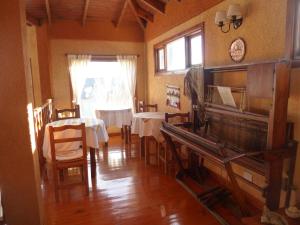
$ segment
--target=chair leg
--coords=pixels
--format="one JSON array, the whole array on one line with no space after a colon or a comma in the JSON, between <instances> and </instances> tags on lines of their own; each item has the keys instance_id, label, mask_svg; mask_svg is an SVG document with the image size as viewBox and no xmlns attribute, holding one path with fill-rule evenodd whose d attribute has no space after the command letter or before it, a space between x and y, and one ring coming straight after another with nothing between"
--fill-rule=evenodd
<instances>
[{"instance_id":1,"label":"chair leg","mask_svg":"<svg viewBox=\"0 0 300 225\"><path fill-rule=\"evenodd\" d=\"M165 146L164 151L164 172L167 176L168 172L168 162L169 164L168 159L168 155L167 146Z\"/></svg>"},{"instance_id":2,"label":"chair leg","mask_svg":"<svg viewBox=\"0 0 300 225\"><path fill-rule=\"evenodd\" d=\"M55 199L57 203L59 200L58 184L58 177L59 179L58 175L58 171L55 166L54 168L53 166L53 177L54 185Z\"/></svg>"},{"instance_id":3,"label":"chair leg","mask_svg":"<svg viewBox=\"0 0 300 225\"><path fill-rule=\"evenodd\" d=\"M85 165L83 167L83 172L84 176L83 174L85 186L86 192L87 197L89 194L88 177L88 173L87 162L85 162Z\"/></svg>"},{"instance_id":4,"label":"chair leg","mask_svg":"<svg viewBox=\"0 0 300 225\"><path fill-rule=\"evenodd\" d=\"M64 181L64 169L60 169L59 171L59 175L60 181Z\"/></svg>"}]
</instances>

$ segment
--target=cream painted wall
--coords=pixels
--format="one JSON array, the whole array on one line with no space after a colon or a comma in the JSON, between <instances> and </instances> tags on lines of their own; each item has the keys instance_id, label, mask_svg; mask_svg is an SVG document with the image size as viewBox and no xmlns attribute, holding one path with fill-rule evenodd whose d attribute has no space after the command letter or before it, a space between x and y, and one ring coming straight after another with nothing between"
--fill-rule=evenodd
<instances>
[{"instance_id":1,"label":"cream painted wall","mask_svg":"<svg viewBox=\"0 0 300 225\"><path fill-rule=\"evenodd\" d=\"M145 71L146 71L145 64L145 47L144 43L136 42L122 42L100 41L78 40L54 39L50 41L51 61L51 84L52 92L54 100L54 104L58 107L70 107L71 103L71 89L69 76L67 59L65 54L69 53L78 54L83 54L85 53L97 55L106 55L129 54L135 54L139 55L138 59L137 72L137 87L136 91L138 99L144 99L146 91L145 76L146 78Z\"/></svg>"},{"instance_id":2,"label":"cream painted wall","mask_svg":"<svg viewBox=\"0 0 300 225\"><path fill-rule=\"evenodd\" d=\"M34 107L37 107L42 105L42 97L41 93L40 76L39 66L38 51L37 46L36 27L34 26L27 26L27 43L29 62L29 70L31 70L31 79L32 81L30 85L32 86L34 98Z\"/></svg>"},{"instance_id":3,"label":"cream painted wall","mask_svg":"<svg viewBox=\"0 0 300 225\"><path fill-rule=\"evenodd\" d=\"M148 89L148 93L147 98L149 103L157 103L160 111L177 111L172 108L165 106L166 97L165 90L165 84L172 84L180 87L183 93L183 75L160 76L155 76L154 65L153 48L154 44L158 43L201 22L205 22L205 66L233 64L228 54L228 49L230 44L235 38L240 37L245 39L247 47L247 53L244 62L261 61L284 58L285 36L287 0L271 0L267 1L257 0L225 0L223 2L180 25L151 40L146 43L147 51ZM217 10L226 10L230 3L237 3L241 4L245 17L243 24L238 30L232 30L226 34L222 33L218 27L214 24L214 17ZM289 119L295 123L295 139L300 141L300 96L299 88L300 83L300 70L293 70L291 78L291 95L289 101L289 110L288 108ZM190 110L190 102L181 92L181 111L185 112ZM300 154L298 151L295 180L296 185L300 188ZM242 187L249 190L255 197L262 200L262 196L255 190L251 190L243 183ZM266 184L261 177L254 174L254 179L259 186L263 186ZM219 168L210 165L207 166L224 176L224 172ZM238 173L242 174L245 169L236 167L235 169ZM300 190L297 194L298 201L300 199Z\"/></svg>"}]
</instances>

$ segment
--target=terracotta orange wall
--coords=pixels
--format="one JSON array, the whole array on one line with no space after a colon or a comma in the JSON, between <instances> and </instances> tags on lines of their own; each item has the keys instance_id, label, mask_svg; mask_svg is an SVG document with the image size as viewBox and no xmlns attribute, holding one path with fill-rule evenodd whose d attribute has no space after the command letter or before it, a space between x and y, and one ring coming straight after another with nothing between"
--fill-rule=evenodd
<instances>
[{"instance_id":1,"label":"terracotta orange wall","mask_svg":"<svg viewBox=\"0 0 300 225\"><path fill-rule=\"evenodd\" d=\"M0 135L0 186L3 196L2 202L4 209L4 214L7 224L16 225L22 225L27 224L34 225L38 225L42 224L39 211L41 205L39 200L40 194L40 184L38 179L39 175L36 163L36 154L31 147L30 141L27 106L32 101L33 97L30 87L30 80L28 79L27 42L25 15L25 2L21 0L13 0L9 1L1 1L0 6L0 59L1 63L0 70L0 122L1 126Z\"/></svg>"},{"instance_id":2,"label":"terracotta orange wall","mask_svg":"<svg viewBox=\"0 0 300 225\"><path fill-rule=\"evenodd\" d=\"M144 42L144 33L141 29L137 23L131 24L121 24L117 29L112 22L94 22L88 21L86 25L82 26L80 22L70 21L56 21L58 22L53 22L51 26L49 26L49 35L50 39L65 39L88 40L98 40L117 41Z\"/></svg>"},{"instance_id":3,"label":"terracotta orange wall","mask_svg":"<svg viewBox=\"0 0 300 225\"><path fill-rule=\"evenodd\" d=\"M283 58L285 49L285 35L287 0L272 0L268 1L254 0L226 0L198 15L179 24L177 19L173 25L169 15L180 14L190 14L187 2L194 2L193 0L180 1L170 1L168 5L169 11L165 17L155 19L155 22L146 29L147 62L148 80L147 78L148 100L149 103L157 103L160 111L179 111L165 105L166 97L166 83L181 87L181 111L185 112L190 110L190 102L183 94L183 86L184 74L175 74L167 76L155 76L153 46L158 43L197 24L205 22L205 46L205 66L233 64L228 54L228 49L230 44L235 38L240 37L245 39L247 47L247 51L244 62L270 60ZM226 10L231 3L237 3L241 4L245 18L242 26L236 30L232 30L226 34L222 33L218 27L214 24L215 11ZM296 122L295 127L295 135L296 140L300 140L300 117L299 112L300 98L300 94L297 88L300 84L299 76L299 72L293 71L291 79L291 97L289 103L289 116L290 120ZM297 160L297 166L295 178L295 182L300 188L300 153L298 153ZM242 187L257 198L262 200L262 195L249 186L241 183ZM254 183L262 187L265 185L264 178L256 174L252 174ZM226 177L226 173L220 168L210 162L206 165L216 172ZM235 171L241 175L247 169L235 166ZM173 17L188 18L188 15L178 15ZM300 200L300 194L298 190L298 197ZM159 26L163 28L154 28Z\"/></svg>"},{"instance_id":4,"label":"terracotta orange wall","mask_svg":"<svg viewBox=\"0 0 300 225\"><path fill-rule=\"evenodd\" d=\"M180 1L176 0L170 0L166 6L166 10L165 15L159 14L157 13L155 16L155 23L148 23L147 28L145 32L145 39L150 40L169 30L182 23L196 16L222 1L223 0L211 0L207 1L191 0L184 0Z\"/></svg>"},{"instance_id":5,"label":"terracotta orange wall","mask_svg":"<svg viewBox=\"0 0 300 225\"><path fill-rule=\"evenodd\" d=\"M30 72L31 70L30 76L31 74L30 79L32 87L34 99L34 107L41 106L42 104L42 95L41 91L40 74L40 70L38 53L37 42L36 27L34 26L27 26L27 41L28 55L30 62Z\"/></svg>"},{"instance_id":6,"label":"terracotta orange wall","mask_svg":"<svg viewBox=\"0 0 300 225\"><path fill-rule=\"evenodd\" d=\"M36 27L36 37L37 41L38 57L39 63L40 81L41 91L42 89L41 95L42 103L45 103L47 99L52 98L51 90L50 77L50 65L51 61L50 58L49 45L48 28L48 24L43 24L45 25Z\"/></svg>"}]
</instances>

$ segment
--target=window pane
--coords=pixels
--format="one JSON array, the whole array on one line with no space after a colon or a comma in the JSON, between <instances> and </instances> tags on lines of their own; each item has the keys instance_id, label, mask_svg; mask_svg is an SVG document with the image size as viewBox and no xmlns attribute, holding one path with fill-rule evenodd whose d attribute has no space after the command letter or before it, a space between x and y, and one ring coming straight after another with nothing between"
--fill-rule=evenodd
<instances>
[{"instance_id":1,"label":"window pane","mask_svg":"<svg viewBox=\"0 0 300 225\"><path fill-rule=\"evenodd\" d=\"M185 38L183 37L167 44L167 69L168 71L185 69L186 68L185 61Z\"/></svg>"},{"instance_id":2,"label":"window pane","mask_svg":"<svg viewBox=\"0 0 300 225\"><path fill-rule=\"evenodd\" d=\"M165 69L164 54L164 49L160 49L158 52L159 62L159 70L164 70Z\"/></svg>"},{"instance_id":3,"label":"window pane","mask_svg":"<svg viewBox=\"0 0 300 225\"><path fill-rule=\"evenodd\" d=\"M202 36L200 35L191 38L191 64L194 65L201 64L203 63L202 54Z\"/></svg>"}]
</instances>

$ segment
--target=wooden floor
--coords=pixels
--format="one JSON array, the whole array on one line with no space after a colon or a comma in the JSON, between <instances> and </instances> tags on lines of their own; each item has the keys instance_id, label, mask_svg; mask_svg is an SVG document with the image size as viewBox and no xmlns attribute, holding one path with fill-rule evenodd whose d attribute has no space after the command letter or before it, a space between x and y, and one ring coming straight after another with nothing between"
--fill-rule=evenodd
<instances>
[{"instance_id":1,"label":"wooden floor","mask_svg":"<svg viewBox=\"0 0 300 225\"><path fill-rule=\"evenodd\" d=\"M97 174L95 179L89 181L90 192L89 196L84 196L84 189L80 186L67 190L61 191L60 202L56 203L54 197L51 180L44 182L43 189L43 195L45 207L45 217L49 225L132 225L136 224L141 225L158 225L162 224L183 225L210 225L219 224L199 203L170 176L166 176L159 169L154 166L145 166L144 161L140 160L137 148L137 144L132 144L131 149L123 144L120 137L112 137L109 142L108 149L101 149L97 154Z\"/></svg>"}]
</instances>

